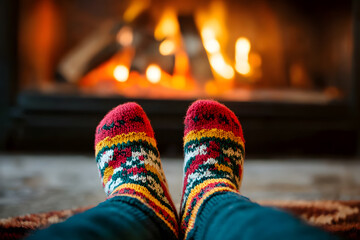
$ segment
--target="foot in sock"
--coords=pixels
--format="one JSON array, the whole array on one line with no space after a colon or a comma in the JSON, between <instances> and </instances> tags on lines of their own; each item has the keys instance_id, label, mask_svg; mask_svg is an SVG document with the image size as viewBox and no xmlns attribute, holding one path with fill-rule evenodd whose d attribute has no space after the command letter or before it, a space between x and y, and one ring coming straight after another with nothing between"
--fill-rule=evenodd
<instances>
[{"instance_id":1,"label":"foot in sock","mask_svg":"<svg viewBox=\"0 0 360 240\"><path fill-rule=\"evenodd\" d=\"M177 214L172 200L169 193L167 184L162 167L159 154L154 137L154 132L146 115L142 108L136 103L126 103L115 108L105 116L96 129L95 142L96 160L98 167L100 176L107 198L111 198L121 196L125 199L138 200L145 206L156 214L177 237L178 233Z\"/></svg>"},{"instance_id":2,"label":"foot in sock","mask_svg":"<svg viewBox=\"0 0 360 240\"><path fill-rule=\"evenodd\" d=\"M194 227L197 213L202 204L212 196L227 192L237 192L240 187L242 177L244 153L244 140L241 126L238 119L233 112L223 105L215 101L209 100L198 100L191 105L187 112L185 120L184 143L184 152L185 156L184 167L184 177L182 198L180 215L181 219L181 232L185 239L190 239L193 234L196 230Z\"/></svg>"}]
</instances>

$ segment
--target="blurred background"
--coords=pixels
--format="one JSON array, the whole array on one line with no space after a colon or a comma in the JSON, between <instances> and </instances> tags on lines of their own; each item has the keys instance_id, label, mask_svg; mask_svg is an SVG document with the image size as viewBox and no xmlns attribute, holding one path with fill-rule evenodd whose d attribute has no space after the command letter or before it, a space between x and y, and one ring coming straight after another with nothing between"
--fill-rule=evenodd
<instances>
[{"instance_id":1,"label":"blurred background","mask_svg":"<svg viewBox=\"0 0 360 240\"><path fill-rule=\"evenodd\" d=\"M285 164L280 179L286 179L299 169L301 176L307 176L315 181L303 182L301 177L293 179L294 186L273 185L253 193L255 198L274 199L275 195L265 195L276 188L290 192L299 189L294 185L303 183L302 189L311 188L292 198L308 198L354 199L360 196L359 192L352 192L360 183L354 171L359 169L358 159L360 152L360 86L360 3L355 0L320 0L314 1L258 0L180 0L93 0L19 0L0 2L0 139L2 182L12 181L15 185L2 191L2 210L26 198L37 202L54 189L55 196L68 193L71 185L61 185L63 173L68 162L77 161L81 164L92 164L94 133L96 125L109 110L121 103L135 100L143 107L151 121L162 157L172 160L169 168L177 176L174 185L181 185L182 143L184 114L191 102L200 98L210 98L218 100L234 111L243 125L247 153L254 182L260 171L267 174L261 184L275 177L265 169ZM321 196L313 183L329 184L333 191ZM50 210L57 206L55 199L53 205L35 210ZM83 196L72 203L79 205L87 198ZM31 195L34 189L40 191L40 195ZM48 173L55 169L59 171L59 175ZM38 189L40 185L48 188L42 192ZM341 195L341 189L347 189L345 195ZM94 197L94 203L102 197ZM57 180L48 176L58 176ZM319 169L320 173L310 169Z\"/></svg>"},{"instance_id":2,"label":"blurred background","mask_svg":"<svg viewBox=\"0 0 360 240\"><path fill-rule=\"evenodd\" d=\"M194 100L200 98L215 98L225 103L236 113L243 125L249 155L338 155L355 156L359 151L359 88L358 61L356 35L357 3L347 0L289 2L284 0L268 1L264 0L248 1L175 1L148 0L65 1L49 0L2 2L1 47L5 50L2 58L1 119L5 127L1 132L2 150L91 152L93 148L93 131L105 113L118 104L129 101L137 101L143 106L153 124L161 151L172 156L182 156L182 122L187 106Z\"/></svg>"}]
</instances>

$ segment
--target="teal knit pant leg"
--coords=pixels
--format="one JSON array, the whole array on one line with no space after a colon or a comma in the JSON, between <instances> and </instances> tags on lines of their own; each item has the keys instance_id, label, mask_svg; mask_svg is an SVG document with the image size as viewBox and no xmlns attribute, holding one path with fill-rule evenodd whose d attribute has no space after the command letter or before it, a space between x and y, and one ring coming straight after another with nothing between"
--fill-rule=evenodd
<instances>
[{"instance_id":1,"label":"teal knit pant leg","mask_svg":"<svg viewBox=\"0 0 360 240\"><path fill-rule=\"evenodd\" d=\"M250 201L246 198L236 193L228 192L215 194L206 201L200 208L195 224L196 233L194 233L194 239L223 240L235 239L250 240L265 239L269 240L290 239L294 240L313 239L338 239L319 229L306 224L299 219L285 212L268 207L264 207Z\"/></svg>"},{"instance_id":2,"label":"teal knit pant leg","mask_svg":"<svg viewBox=\"0 0 360 240\"><path fill-rule=\"evenodd\" d=\"M84 239L88 240L97 239L121 239L128 240L147 239L151 240L160 239L174 239L174 236L161 220L159 220L155 214L139 201L136 199L123 196L109 199L95 207L84 212L73 216L64 222L53 225L46 229L37 231L27 239L56 240L65 239L70 240L77 239Z\"/></svg>"}]
</instances>

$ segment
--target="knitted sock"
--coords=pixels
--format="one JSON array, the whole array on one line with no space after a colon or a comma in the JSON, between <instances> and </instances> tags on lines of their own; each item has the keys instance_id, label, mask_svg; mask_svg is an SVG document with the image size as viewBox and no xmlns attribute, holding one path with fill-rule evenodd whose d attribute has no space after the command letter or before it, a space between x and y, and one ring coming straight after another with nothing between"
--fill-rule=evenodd
<instances>
[{"instance_id":1,"label":"knitted sock","mask_svg":"<svg viewBox=\"0 0 360 240\"><path fill-rule=\"evenodd\" d=\"M178 234L177 214L172 200L169 193L167 184L162 167L159 154L154 137L154 132L146 115L142 108L136 103L126 103L115 108L107 114L99 124L96 130L95 142L96 160L99 170L100 177L106 194L108 198L119 197L124 200L129 199L140 204L140 208L144 209L148 212L155 213L156 215L177 238Z\"/></svg>"},{"instance_id":2,"label":"knitted sock","mask_svg":"<svg viewBox=\"0 0 360 240\"><path fill-rule=\"evenodd\" d=\"M237 118L233 112L223 105L215 101L209 100L198 100L190 106L187 112L185 120L184 145L185 162L184 163L184 174L183 191L180 216L181 216L181 231L185 239L191 239L196 231L196 219L199 208L212 196L228 192L238 192L241 183L243 167L244 151L244 140L241 126Z\"/></svg>"}]
</instances>

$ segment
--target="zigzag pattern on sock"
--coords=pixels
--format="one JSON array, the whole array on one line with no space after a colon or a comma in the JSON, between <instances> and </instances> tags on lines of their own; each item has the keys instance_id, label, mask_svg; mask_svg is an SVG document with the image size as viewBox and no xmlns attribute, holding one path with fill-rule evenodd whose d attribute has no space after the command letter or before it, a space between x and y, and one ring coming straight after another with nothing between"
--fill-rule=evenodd
<instances>
[{"instance_id":1,"label":"zigzag pattern on sock","mask_svg":"<svg viewBox=\"0 0 360 240\"><path fill-rule=\"evenodd\" d=\"M241 182L243 168L244 152L244 141L241 126L235 114L223 105L217 102L208 100L201 100L192 104L189 109L185 118L184 151L185 156L184 169L184 178L183 193L180 216L181 216L181 231L185 239L190 239L196 230L195 225L196 217L200 207L210 196L224 192L238 192Z\"/></svg>"},{"instance_id":2,"label":"zigzag pattern on sock","mask_svg":"<svg viewBox=\"0 0 360 240\"><path fill-rule=\"evenodd\" d=\"M105 192L109 198L117 196L125 196L137 199L154 212L177 237L178 235L178 227L176 210L169 193L167 184L162 167L153 132L150 122L141 107L135 103L128 103L119 106L108 113L100 123L96 130L95 145L96 160L98 167L100 176Z\"/></svg>"}]
</instances>

